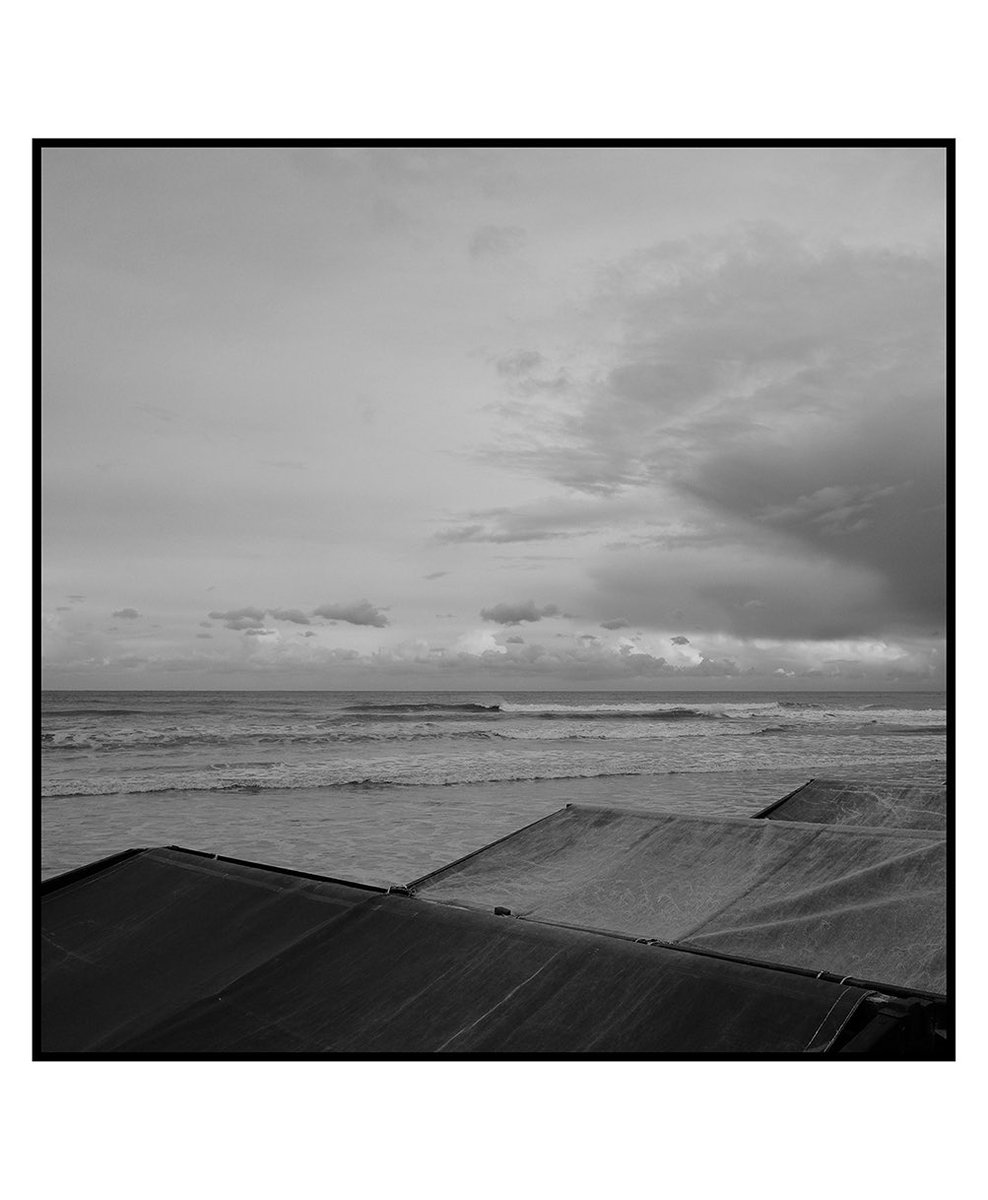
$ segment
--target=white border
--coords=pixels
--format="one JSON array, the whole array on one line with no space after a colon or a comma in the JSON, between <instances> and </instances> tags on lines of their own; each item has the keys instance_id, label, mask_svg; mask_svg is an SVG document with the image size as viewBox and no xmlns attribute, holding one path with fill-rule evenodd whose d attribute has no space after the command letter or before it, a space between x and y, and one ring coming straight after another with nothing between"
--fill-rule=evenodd
<instances>
[{"instance_id":1,"label":"white border","mask_svg":"<svg viewBox=\"0 0 988 1200\"><path fill-rule=\"evenodd\" d=\"M74 4L62 1L7 14L3 157L4 321L13 373L6 402L8 653L14 657L3 712L15 766L3 799L13 837L8 849L8 995L3 1019L6 1095L11 1099L9 1177L43 1196L92 1186L104 1194L266 1195L310 1189L378 1195L432 1193L624 1195L672 1190L797 1191L814 1197L841 1188L963 1195L982 1172L970 1161L981 1090L967 1098L964 1086L980 1082L982 973L965 960L983 957L975 897L983 806L969 753L985 708L975 673L982 650L981 509L983 397L975 387L986 203L981 118L982 39L965 5L846 2L801 7L786 3L629 4L504 3L479 9L455 3L339 5L283 3ZM31 623L28 508L30 137L389 137L958 137L959 537L969 552L959 564L960 763L959 936L963 1005L959 1065L907 1064L494 1064L30 1064L28 950L25 921L29 721L25 703Z\"/></svg>"}]
</instances>

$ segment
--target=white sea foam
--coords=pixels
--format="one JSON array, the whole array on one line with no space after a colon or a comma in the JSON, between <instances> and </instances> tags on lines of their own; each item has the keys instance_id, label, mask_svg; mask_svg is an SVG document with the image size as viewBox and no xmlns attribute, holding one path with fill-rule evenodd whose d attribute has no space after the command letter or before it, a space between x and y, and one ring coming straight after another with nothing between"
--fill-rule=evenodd
<instances>
[{"instance_id":1,"label":"white sea foam","mask_svg":"<svg viewBox=\"0 0 988 1200\"><path fill-rule=\"evenodd\" d=\"M44 702L42 728L42 792L47 796L105 795L173 790L217 791L382 785L432 786L437 784L572 777L647 776L667 773L798 768L809 761L848 765L869 759L888 761L943 755L945 714L936 697L835 694L779 697L767 694L509 694L505 695L289 693L280 694L62 693Z\"/></svg>"},{"instance_id":2,"label":"white sea foam","mask_svg":"<svg viewBox=\"0 0 988 1200\"><path fill-rule=\"evenodd\" d=\"M101 693L47 695L42 701L43 873L52 874L132 846L172 843L372 882L404 882L571 801L739 815L770 803L812 775L939 782L945 774L944 712L939 697L829 694L775 696L762 693L628 693L565 694Z\"/></svg>"}]
</instances>

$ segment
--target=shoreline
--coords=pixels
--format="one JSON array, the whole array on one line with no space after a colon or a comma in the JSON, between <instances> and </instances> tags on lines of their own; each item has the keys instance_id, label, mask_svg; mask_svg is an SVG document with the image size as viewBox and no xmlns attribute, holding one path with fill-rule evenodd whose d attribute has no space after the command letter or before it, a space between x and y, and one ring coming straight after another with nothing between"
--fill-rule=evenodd
<instances>
[{"instance_id":1,"label":"shoreline","mask_svg":"<svg viewBox=\"0 0 988 1200\"><path fill-rule=\"evenodd\" d=\"M657 811L720 815L750 815L813 777L860 779L876 782L939 783L947 776L947 763L941 758L909 762L856 762L843 769L810 763L804 768L781 767L750 770L674 772L665 774L390 786L321 787L251 791L170 791L46 797L41 800L41 878L46 879L121 850L158 845L174 845L386 886L424 873L570 803L595 803Z\"/></svg>"}]
</instances>

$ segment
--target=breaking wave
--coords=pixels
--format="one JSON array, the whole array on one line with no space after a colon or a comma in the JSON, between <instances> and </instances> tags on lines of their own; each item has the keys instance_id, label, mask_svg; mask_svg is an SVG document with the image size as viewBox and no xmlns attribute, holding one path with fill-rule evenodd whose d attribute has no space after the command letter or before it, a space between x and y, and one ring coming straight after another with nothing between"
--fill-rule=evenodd
<instances>
[{"instance_id":1,"label":"breaking wave","mask_svg":"<svg viewBox=\"0 0 988 1200\"><path fill-rule=\"evenodd\" d=\"M428 702L391 704L367 702L347 706L344 711L350 713L363 713L367 712L384 714L434 712L497 712L502 710L499 704L487 705L476 703L450 703Z\"/></svg>"}]
</instances>

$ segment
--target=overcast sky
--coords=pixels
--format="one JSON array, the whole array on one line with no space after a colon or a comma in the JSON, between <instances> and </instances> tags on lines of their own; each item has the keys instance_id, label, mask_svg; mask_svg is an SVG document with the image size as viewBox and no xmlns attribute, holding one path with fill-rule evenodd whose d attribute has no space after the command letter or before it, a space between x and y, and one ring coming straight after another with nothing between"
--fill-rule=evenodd
<instances>
[{"instance_id":1,"label":"overcast sky","mask_svg":"<svg viewBox=\"0 0 988 1200\"><path fill-rule=\"evenodd\" d=\"M188 149L46 149L43 170L43 516L45 687L212 688L941 688L945 602L944 361L944 151L933 149Z\"/></svg>"}]
</instances>

